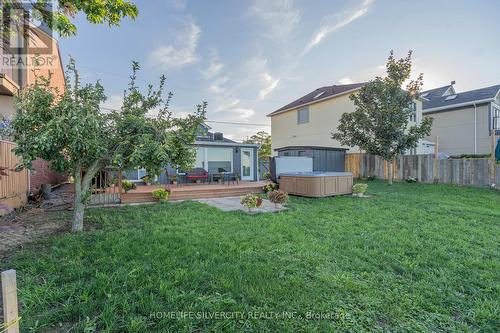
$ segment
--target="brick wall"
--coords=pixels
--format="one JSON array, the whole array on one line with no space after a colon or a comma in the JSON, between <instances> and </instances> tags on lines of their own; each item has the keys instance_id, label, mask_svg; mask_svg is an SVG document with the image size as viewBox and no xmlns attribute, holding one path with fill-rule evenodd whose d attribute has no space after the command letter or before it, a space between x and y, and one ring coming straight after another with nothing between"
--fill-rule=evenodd
<instances>
[{"instance_id":1,"label":"brick wall","mask_svg":"<svg viewBox=\"0 0 500 333\"><path fill-rule=\"evenodd\" d=\"M44 160L38 159L33 162L33 166L34 170L31 171L30 180L30 191L33 193L37 193L41 190L41 185L47 183L55 185L67 181L68 177L65 175L56 172L51 169L49 162Z\"/></svg>"}]
</instances>

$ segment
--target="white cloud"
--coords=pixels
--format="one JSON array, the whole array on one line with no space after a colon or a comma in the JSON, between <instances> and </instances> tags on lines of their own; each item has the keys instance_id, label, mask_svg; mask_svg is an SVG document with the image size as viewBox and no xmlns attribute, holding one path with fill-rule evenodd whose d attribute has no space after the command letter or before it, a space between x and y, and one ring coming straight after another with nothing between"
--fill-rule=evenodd
<instances>
[{"instance_id":1,"label":"white cloud","mask_svg":"<svg viewBox=\"0 0 500 333\"><path fill-rule=\"evenodd\" d=\"M228 81L228 77L226 76L220 76L222 77L218 77L213 80L209 87L209 91L215 94L222 94L226 92L226 88L222 86Z\"/></svg>"},{"instance_id":2,"label":"white cloud","mask_svg":"<svg viewBox=\"0 0 500 333\"><path fill-rule=\"evenodd\" d=\"M217 50L213 49L211 49L210 59L210 63L208 68L205 70L201 72L204 78L208 80L209 79L213 78L218 75L219 75L222 70L224 66L223 64L219 62L218 58L218 54Z\"/></svg>"},{"instance_id":3,"label":"white cloud","mask_svg":"<svg viewBox=\"0 0 500 333\"><path fill-rule=\"evenodd\" d=\"M178 40L175 45L161 46L154 50L150 55L150 62L155 65L159 66L164 69L179 69L186 65L195 63L199 60L196 54L196 50L199 39L202 30L194 22L191 18L186 20L184 29L178 34Z\"/></svg>"},{"instance_id":4,"label":"white cloud","mask_svg":"<svg viewBox=\"0 0 500 333\"><path fill-rule=\"evenodd\" d=\"M355 82L351 79L352 78L347 77L344 77L340 79L339 82L341 84L351 84Z\"/></svg>"},{"instance_id":5,"label":"white cloud","mask_svg":"<svg viewBox=\"0 0 500 333\"><path fill-rule=\"evenodd\" d=\"M267 71L261 74L261 76L262 87L259 91L259 99L261 100L263 99L275 89L278 85L280 80L276 78L273 78Z\"/></svg>"},{"instance_id":6,"label":"white cloud","mask_svg":"<svg viewBox=\"0 0 500 333\"><path fill-rule=\"evenodd\" d=\"M311 50L314 46L318 45L327 35L345 26L367 14L374 0L364 0L360 7L350 10L346 12L340 17L335 24L326 24L320 27L318 31L313 35L313 37L303 52L306 53Z\"/></svg>"},{"instance_id":7,"label":"white cloud","mask_svg":"<svg viewBox=\"0 0 500 333\"><path fill-rule=\"evenodd\" d=\"M249 10L249 14L259 19L266 27L266 36L275 39L283 38L291 34L297 27L300 23L301 19L301 13L294 5L293 0L256 0Z\"/></svg>"},{"instance_id":8,"label":"white cloud","mask_svg":"<svg viewBox=\"0 0 500 333\"><path fill-rule=\"evenodd\" d=\"M236 109L232 109L231 111L236 114L237 117L242 120L246 120L247 119L254 115L255 115L255 110L248 108L234 108Z\"/></svg>"}]
</instances>

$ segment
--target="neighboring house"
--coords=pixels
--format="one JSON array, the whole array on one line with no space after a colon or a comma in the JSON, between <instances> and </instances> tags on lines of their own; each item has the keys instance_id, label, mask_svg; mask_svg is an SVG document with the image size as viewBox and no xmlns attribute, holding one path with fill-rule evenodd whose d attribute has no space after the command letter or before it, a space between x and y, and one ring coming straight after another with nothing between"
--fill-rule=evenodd
<instances>
[{"instance_id":1,"label":"neighboring house","mask_svg":"<svg viewBox=\"0 0 500 333\"><path fill-rule=\"evenodd\" d=\"M438 136L439 146L439 151L449 155L472 154L486 154L491 153L492 145L492 128L496 129L499 136L500 122L500 85L494 86L457 93L454 88L454 81L449 85L422 92L421 97L423 101L423 114L434 118L431 136L427 139L433 140Z\"/></svg>"},{"instance_id":2,"label":"neighboring house","mask_svg":"<svg viewBox=\"0 0 500 333\"><path fill-rule=\"evenodd\" d=\"M258 180L258 144L253 144L239 143L231 140L224 137L222 133L216 133L210 132L210 127L204 123L200 128L200 130L194 145L197 152L194 168L202 168L211 173L231 173L238 174L241 180L252 181ZM138 170L131 170L126 172L126 179L133 181L141 181L141 177L145 177L146 172L143 168ZM176 170L171 167L167 167L167 172L171 175L183 171L190 171L188 170ZM159 177L159 183L165 183L168 181L164 174Z\"/></svg>"},{"instance_id":3,"label":"neighboring house","mask_svg":"<svg viewBox=\"0 0 500 333\"><path fill-rule=\"evenodd\" d=\"M273 155L283 155L302 156L317 155L328 160L334 160L338 158L340 151L351 153L360 152L359 148L342 146L339 142L331 138L332 134L336 131L343 113L355 111L355 106L349 96L359 90L366 83L356 83L345 85L337 85L321 87L267 115L271 118L272 145ZM409 121L419 123L422 118L422 104L421 100L415 100L413 104L414 112ZM433 143L421 141L417 148L407 153L425 154L433 152ZM332 162L331 166L335 169L321 171L342 171L334 165L343 165L342 162Z\"/></svg>"},{"instance_id":4,"label":"neighboring house","mask_svg":"<svg viewBox=\"0 0 500 333\"><path fill-rule=\"evenodd\" d=\"M9 120L15 114L14 96L19 90L35 82L36 76L43 77L48 77L50 73L50 85L62 92L65 88L65 81L63 68L57 41L44 31L38 28L32 28L30 31L30 36L25 44L26 54L25 59L30 63L26 66L9 66L5 65L11 59L21 59L22 55L9 53L6 48L0 48L0 57L2 61L0 63L0 118ZM29 182L29 191L34 193L39 191L42 184L46 183L55 184L65 181L67 177L52 171L47 161L38 159L33 162L34 171L30 172ZM48 63L44 66L38 67L34 72L31 63L35 57L41 61L40 54L40 50L42 46L50 53L43 55L43 61Z\"/></svg>"}]
</instances>

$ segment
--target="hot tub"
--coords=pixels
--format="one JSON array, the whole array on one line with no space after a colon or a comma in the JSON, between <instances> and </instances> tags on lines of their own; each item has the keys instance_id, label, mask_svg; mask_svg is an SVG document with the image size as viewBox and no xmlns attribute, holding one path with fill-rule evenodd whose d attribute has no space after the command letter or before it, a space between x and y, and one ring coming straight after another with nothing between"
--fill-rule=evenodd
<instances>
[{"instance_id":1,"label":"hot tub","mask_svg":"<svg viewBox=\"0 0 500 333\"><path fill-rule=\"evenodd\" d=\"M280 173L279 184L280 189L294 195L310 197L321 197L348 194L352 193L353 178L351 172L296 172L292 173Z\"/></svg>"}]
</instances>

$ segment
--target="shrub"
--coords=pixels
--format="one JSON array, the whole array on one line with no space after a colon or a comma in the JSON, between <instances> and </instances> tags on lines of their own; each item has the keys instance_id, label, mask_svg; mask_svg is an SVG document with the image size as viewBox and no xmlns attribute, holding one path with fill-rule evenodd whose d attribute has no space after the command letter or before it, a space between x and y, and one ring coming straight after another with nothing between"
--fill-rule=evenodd
<instances>
[{"instance_id":1,"label":"shrub","mask_svg":"<svg viewBox=\"0 0 500 333\"><path fill-rule=\"evenodd\" d=\"M268 193L269 200L277 206L277 204L279 204L283 205L287 203L289 198L288 197L288 193L284 191L280 190L274 190Z\"/></svg>"},{"instance_id":2,"label":"shrub","mask_svg":"<svg viewBox=\"0 0 500 333\"><path fill-rule=\"evenodd\" d=\"M240 203L244 206L249 210L252 208L260 207L263 201L261 197L257 195L251 193L241 197Z\"/></svg>"},{"instance_id":3,"label":"shrub","mask_svg":"<svg viewBox=\"0 0 500 333\"><path fill-rule=\"evenodd\" d=\"M160 202L165 202L167 201L169 196L169 192L165 189L163 188L159 188L152 191L152 196Z\"/></svg>"},{"instance_id":4,"label":"shrub","mask_svg":"<svg viewBox=\"0 0 500 333\"><path fill-rule=\"evenodd\" d=\"M134 189L136 188L136 184L128 180L123 180L122 183L122 188L123 188L125 192L127 192L132 189Z\"/></svg>"},{"instance_id":5,"label":"shrub","mask_svg":"<svg viewBox=\"0 0 500 333\"><path fill-rule=\"evenodd\" d=\"M271 178L271 174L270 172L267 172L263 173L263 179L266 180L270 180Z\"/></svg>"},{"instance_id":6,"label":"shrub","mask_svg":"<svg viewBox=\"0 0 500 333\"><path fill-rule=\"evenodd\" d=\"M418 180L414 177L409 177L405 180L409 183L416 183L417 181Z\"/></svg>"},{"instance_id":7,"label":"shrub","mask_svg":"<svg viewBox=\"0 0 500 333\"><path fill-rule=\"evenodd\" d=\"M374 175L370 175L372 176L369 176L365 179L368 181L374 181L378 178Z\"/></svg>"},{"instance_id":8,"label":"shrub","mask_svg":"<svg viewBox=\"0 0 500 333\"><path fill-rule=\"evenodd\" d=\"M276 183L270 183L268 184L263 187L263 191L266 193L270 192L274 190L278 189L278 184Z\"/></svg>"},{"instance_id":9,"label":"shrub","mask_svg":"<svg viewBox=\"0 0 500 333\"><path fill-rule=\"evenodd\" d=\"M352 189L354 194L359 196L363 196L366 191L367 191L368 187L368 185L364 183L359 183L354 185L353 185Z\"/></svg>"}]
</instances>

